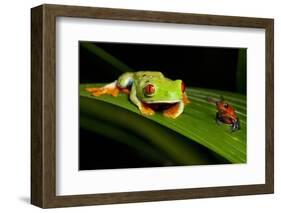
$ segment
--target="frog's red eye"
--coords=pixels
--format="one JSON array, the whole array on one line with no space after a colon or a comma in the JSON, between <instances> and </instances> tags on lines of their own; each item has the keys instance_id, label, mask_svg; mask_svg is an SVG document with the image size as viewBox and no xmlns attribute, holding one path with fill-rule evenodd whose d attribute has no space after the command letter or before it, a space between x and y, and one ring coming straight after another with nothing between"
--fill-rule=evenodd
<instances>
[{"instance_id":1,"label":"frog's red eye","mask_svg":"<svg viewBox=\"0 0 281 213\"><path fill-rule=\"evenodd\" d=\"M185 92L186 86L184 82L182 80L181 87L182 92Z\"/></svg>"},{"instance_id":2,"label":"frog's red eye","mask_svg":"<svg viewBox=\"0 0 281 213\"><path fill-rule=\"evenodd\" d=\"M145 93L149 95L153 94L155 92L155 88L154 85L150 84L149 84L145 86Z\"/></svg>"}]
</instances>

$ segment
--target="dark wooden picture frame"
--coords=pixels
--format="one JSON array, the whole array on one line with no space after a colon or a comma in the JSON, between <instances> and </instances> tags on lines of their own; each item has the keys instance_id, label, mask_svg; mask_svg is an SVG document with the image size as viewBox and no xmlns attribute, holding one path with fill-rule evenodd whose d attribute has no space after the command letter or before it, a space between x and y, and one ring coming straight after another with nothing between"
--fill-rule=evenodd
<instances>
[{"instance_id":1,"label":"dark wooden picture frame","mask_svg":"<svg viewBox=\"0 0 281 213\"><path fill-rule=\"evenodd\" d=\"M55 5L42 5L31 9L31 71L32 75L31 104L32 120L31 132L31 203L37 206L44 208L90 205L122 203L155 201L228 196L259 194L274 193L274 187L274 81L274 23L273 19L207 15L162 12L118 9L101 8ZM266 74L266 135L265 139L266 143L265 155L266 157L265 180L265 184L236 186L228 186L201 188L130 192L81 195L57 196L56 193L56 82L56 70L55 66L56 62L56 17L69 17L118 20L186 24L258 28L265 29L266 39Z\"/></svg>"}]
</instances>

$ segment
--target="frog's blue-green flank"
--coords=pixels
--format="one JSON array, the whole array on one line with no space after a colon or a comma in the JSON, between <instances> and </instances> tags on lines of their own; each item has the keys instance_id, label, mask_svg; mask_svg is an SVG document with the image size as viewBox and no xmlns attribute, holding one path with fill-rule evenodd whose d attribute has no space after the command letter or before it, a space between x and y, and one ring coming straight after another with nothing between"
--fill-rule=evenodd
<instances>
[{"instance_id":1,"label":"frog's blue-green flank","mask_svg":"<svg viewBox=\"0 0 281 213\"><path fill-rule=\"evenodd\" d=\"M177 118L183 111L185 106L189 101L185 93L185 86L182 80L172 80L165 77L161 72L149 71L140 71L138 72L127 72L123 74L115 81L102 87L98 88L86 88L87 91L92 93L93 96L99 96L105 94L109 94L113 96L118 96L119 92L124 92L128 94L131 101L133 103L137 106L142 114L147 115L152 115L155 113L152 106L156 104L169 104L169 107L163 111L163 115L170 118Z\"/></svg>"}]
</instances>

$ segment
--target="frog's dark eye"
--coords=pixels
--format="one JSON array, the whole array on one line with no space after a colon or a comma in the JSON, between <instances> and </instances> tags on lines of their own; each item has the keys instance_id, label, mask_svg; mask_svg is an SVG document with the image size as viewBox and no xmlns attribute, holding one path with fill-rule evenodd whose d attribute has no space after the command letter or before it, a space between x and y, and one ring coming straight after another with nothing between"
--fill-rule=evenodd
<instances>
[{"instance_id":1,"label":"frog's dark eye","mask_svg":"<svg viewBox=\"0 0 281 213\"><path fill-rule=\"evenodd\" d=\"M225 103L223 106L225 107L223 108L228 108L229 106L229 105Z\"/></svg>"},{"instance_id":2,"label":"frog's dark eye","mask_svg":"<svg viewBox=\"0 0 281 213\"><path fill-rule=\"evenodd\" d=\"M155 92L155 88L154 85L150 84L147 84L144 89L144 90L147 95L151 95Z\"/></svg>"},{"instance_id":3,"label":"frog's dark eye","mask_svg":"<svg viewBox=\"0 0 281 213\"><path fill-rule=\"evenodd\" d=\"M186 88L186 86L184 82L182 80L181 84L181 88L182 92L184 92Z\"/></svg>"}]
</instances>

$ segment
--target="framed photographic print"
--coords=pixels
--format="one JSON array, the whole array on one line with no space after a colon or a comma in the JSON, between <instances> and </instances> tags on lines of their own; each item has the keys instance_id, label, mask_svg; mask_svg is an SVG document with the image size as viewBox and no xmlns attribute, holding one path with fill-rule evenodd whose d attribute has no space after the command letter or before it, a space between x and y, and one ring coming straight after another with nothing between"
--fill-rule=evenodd
<instances>
[{"instance_id":1,"label":"framed photographic print","mask_svg":"<svg viewBox=\"0 0 281 213\"><path fill-rule=\"evenodd\" d=\"M192 14L58 5L42 5L31 9L32 126L31 157L31 203L42 208L169 200L274 193L274 154L273 150L274 114L274 77L273 68L274 50L273 35L274 23L272 19Z\"/></svg>"}]
</instances>

